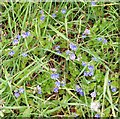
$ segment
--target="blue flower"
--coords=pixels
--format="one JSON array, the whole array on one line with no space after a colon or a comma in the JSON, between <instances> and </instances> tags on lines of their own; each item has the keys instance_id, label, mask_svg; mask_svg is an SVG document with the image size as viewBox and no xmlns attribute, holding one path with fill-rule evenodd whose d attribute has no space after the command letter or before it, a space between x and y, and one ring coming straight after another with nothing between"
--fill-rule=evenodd
<instances>
[{"instance_id":1,"label":"blue flower","mask_svg":"<svg viewBox=\"0 0 120 119\"><path fill-rule=\"evenodd\" d=\"M89 73L85 71L84 74L84 76L88 76Z\"/></svg>"},{"instance_id":2,"label":"blue flower","mask_svg":"<svg viewBox=\"0 0 120 119\"><path fill-rule=\"evenodd\" d=\"M113 87L111 88L112 92L116 92L117 90L117 88L115 87Z\"/></svg>"},{"instance_id":3,"label":"blue flower","mask_svg":"<svg viewBox=\"0 0 120 119\"><path fill-rule=\"evenodd\" d=\"M94 66L90 65L89 64L88 68L91 72L92 71L94 70Z\"/></svg>"},{"instance_id":4,"label":"blue flower","mask_svg":"<svg viewBox=\"0 0 120 119\"><path fill-rule=\"evenodd\" d=\"M70 49L74 51L78 50L77 49L77 46L75 44L71 43L70 44Z\"/></svg>"},{"instance_id":5,"label":"blue flower","mask_svg":"<svg viewBox=\"0 0 120 119\"><path fill-rule=\"evenodd\" d=\"M96 92L95 91L90 94L92 98L96 97Z\"/></svg>"},{"instance_id":6,"label":"blue flower","mask_svg":"<svg viewBox=\"0 0 120 119\"><path fill-rule=\"evenodd\" d=\"M96 39L99 41L102 41L104 45L105 44L107 43L107 40L100 37Z\"/></svg>"},{"instance_id":7,"label":"blue flower","mask_svg":"<svg viewBox=\"0 0 120 119\"><path fill-rule=\"evenodd\" d=\"M11 56L12 56L16 53L14 51L10 51L9 54Z\"/></svg>"},{"instance_id":8,"label":"blue flower","mask_svg":"<svg viewBox=\"0 0 120 119\"><path fill-rule=\"evenodd\" d=\"M78 93L82 96L84 96L84 92L82 90Z\"/></svg>"},{"instance_id":9,"label":"blue flower","mask_svg":"<svg viewBox=\"0 0 120 119\"><path fill-rule=\"evenodd\" d=\"M75 60L76 57L74 53L72 53L71 55L70 53L70 58L71 60Z\"/></svg>"},{"instance_id":10,"label":"blue flower","mask_svg":"<svg viewBox=\"0 0 120 119\"><path fill-rule=\"evenodd\" d=\"M30 32L29 31L27 32L22 33L22 37L25 38L29 36L30 36Z\"/></svg>"},{"instance_id":11,"label":"blue flower","mask_svg":"<svg viewBox=\"0 0 120 119\"><path fill-rule=\"evenodd\" d=\"M31 35L29 31L25 33L27 34L26 35L27 37Z\"/></svg>"},{"instance_id":12,"label":"blue flower","mask_svg":"<svg viewBox=\"0 0 120 119\"><path fill-rule=\"evenodd\" d=\"M61 11L63 15L64 14L66 13L66 9L62 9Z\"/></svg>"},{"instance_id":13,"label":"blue flower","mask_svg":"<svg viewBox=\"0 0 120 119\"><path fill-rule=\"evenodd\" d=\"M76 92L80 94L82 96L84 96L84 92L83 92L82 88L79 87L79 85L76 85Z\"/></svg>"},{"instance_id":14,"label":"blue flower","mask_svg":"<svg viewBox=\"0 0 120 119\"><path fill-rule=\"evenodd\" d=\"M27 57L29 55L26 53L22 53L23 58L24 57Z\"/></svg>"},{"instance_id":15,"label":"blue flower","mask_svg":"<svg viewBox=\"0 0 120 119\"><path fill-rule=\"evenodd\" d=\"M42 94L41 88L38 84L37 87L38 94Z\"/></svg>"},{"instance_id":16,"label":"blue flower","mask_svg":"<svg viewBox=\"0 0 120 119\"><path fill-rule=\"evenodd\" d=\"M26 33L22 33L22 37L24 38L28 37L26 35Z\"/></svg>"},{"instance_id":17,"label":"blue flower","mask_svg":"<svg viewBox=\"0 0 120 119\"><path fill-rule=\"evenodd\" d=\"M105 38L103 41L103 44L106 44L107 42L107 40Z\"/></svg>"},{"instance_id":18,"label":"blue flower","mask_svg":"<svg viewBox=\"0 0 120 119\"><path fill-rule=\"evenodd\" d=\"M79 92L80 87L78 86L80 85L76 85L76 92Z\"/></svg>"},{"instance_id":19,"label":"blue flower","mask_svg":"<svg viewBox=\"0 0 120 119\"><path fill-rule=\"evenodd\" d=\"M68 55L72 52L70 50L66 50L66 54Z\"/></svg>"},{"instance_id":20,"label":"blue flower","mask_svg":"<svg viewBox=\"0 0 120 119\"><path fill-rule=\"evenodd\" d=\"M20 40L21 36L19 34L15 37L19 40Z\"/></svg>"},{"instance_id":21,"label":"blue flower","mask_svg":"<svg viewBox=\"0 0 120 119\"><path fill-rule=\"evenodd\" d=\"M97 58L96 57L92 57L92 60L97 61Z\"/></svg>"},{"instance_id":22,"label":"blue flower","mask_svg":"<svg viewBox=\"0 0 120 119\"><path fill-rule=\"evenodd\" d=\"M20 95L18 92L15 92L14 95L17 99Z\"/></svg>"},{"instance_id":23,"label":"blue flower","mask_svg":"<svg viewBox=\"0 0 120 119\"><path fill-rule=\"evenodd\" d=\"M60 88L56 87L52 90L56 93L57 93L59 89Z\"/></svg>"},{"instance_id":24,"label":"blue flower","mask_svg":"<svg viewBox=\"0 0 120 119\"><path fill-rule=\"evenodd\" d=\"M85 39L87 36L84 34L82 34L82 39Z\"/></svg>"},{"instance_id":25,"label":"blue flower","mask_svg":"<svg viewBox=\"0 0 120 119\"><path fill-rule=\"evenodd\" d=\"M93 0L91 3L92 6L95 6L96 4L95 0L94 2Z\"/></svg>"},{"instance_id":26,"label":"blue flower","mask_svg":"<svg viewBox=\"0 0 120 119\"><path fill-rule=\"evenodd\" d=\"M93 76L94 74L93 70L92 72L91 70L89 73L88 71L88 76Z\"/></svg>"},{"instance_id":27,"label":"blue flower","mask_svg":"<svg viewBox=\"0 0 120 119\"><path fill-rule=\"evenodd\" d=\"M96 39L99 41L102 41L102 38L100 37Z\"/></svg>"},{"instance_id":28,"label":"blue flower","mask_svg":"<svg viewBox=\"0 0 120 119\"><path fill-rule=\"evenodd\" d=\"M40 19L42 21L46 20L45 19L45 16L41 16Z\"/></svg>"},{"instance_id":29,"label":"blue flower","mask_svg":"<svg viewBox=\"0 0 120 119\"><path fill-rule=\"evenodd\" d=\"M18 91L19 89L19 93L24 93L24 88L19 88Z\"/></svg>"},{"instance_id":30,"label":"blue flower","mask_svg":"<svg viewBox=\"0 0 120 119\"><path fill-rule=\"evenodd\" d=\"M96 118L100 118L100 115L99 114L95 114L95 116Z\"/></svg>"},{"instance_id":31,"label":"blue flower","mask_svg":"<svg viewBox=\"0 0 120 119\"><path fill-rule=\"evenodd\" d=\"M54 79L58 79L59 78L59 74L57 74L53 73L52 75L51 73L51 78Z\"/></svg>"},{"instance_id":32,"label":"blue flower","mask_svg":"<svg viewBox=\"0 0 120 119\"><path fill-rule=\"evenodd\" d=\"M89 35L90 34L90 30L89 29L85 29L84 34Z\"/></svg>"},{"instance_id":33,"label":"blue flower","mask_svg":"<svg viewBox=\"0 0 120 119\"><path fill-rule=\"evenodd\" d=\"M15 39L13 41L13 45L15 45L19 43L19 40Z\"/></svg>"},{"instance_id":34,"label":"blue flower","mask_svg":"<svg viewBox=\"0 0 120 119\"><path fill-rule=\"evenodd\" d=\"M60 81L56 81L55 83L56 87L60 87Z\"/></svg>"},{"instance_id":35,"label":"blue flower","mask_svg":"<svg viewBox=\"0 0 120 119\"><path fill-rule=\"evenodd\" d=\"M40 14L44 14L44 11L42 10L40 10Z\"/></svg>"},{"instance_id":36,"label":"blue flower","mask_svg":"<svg viewBox=\"0 0 120 119\"><path fill-rule=\"evenodd\" d=\"M38 90L38 94L42 94L42 92Z\"/></svg>"},{"instance_id":37,"label":"blue flower","mask_svg":"<svg viewBox=\"0 0 120 119\"><path fill-rule=\"evenodd\" d=\"M86 62L82 62L82 66L86 66L87 65Z\"/></svg>"},{"instance_id":38,"label":"blue flower","mask_svg":"<svg viewBox=\"0 0 120 119\"><path fill-rule=\"evenodd\" d=\"M52 17L55 18L56 16L55 12L54 14L53 12Z\"/></svg>"}]
</instances>

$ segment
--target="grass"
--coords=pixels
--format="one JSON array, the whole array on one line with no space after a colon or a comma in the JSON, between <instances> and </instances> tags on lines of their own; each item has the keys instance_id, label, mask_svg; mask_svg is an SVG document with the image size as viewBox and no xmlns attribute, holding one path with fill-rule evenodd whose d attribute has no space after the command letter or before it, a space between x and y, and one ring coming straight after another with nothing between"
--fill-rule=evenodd
<instances>
[{"instance_id":1,"label":"grass","mask_svg":"<svg viewBox=\"0 0 120 119\"><path fill-rule=\"evenodd\" d=\"M10 2L5 2L1 3L2 9L2 32L0 45L1 49L0 52L1 56L0 71L0 116L5 118L14 117L75 117L77 116L86 118L87 117L95 117L96 113L103 117L119 117L119 66L118 68L119 58L118 46L119 42L118 31L118 20L119 16L118 11L119 4L116 2L99 2L93 7L90 2L43 2L37 3L29 2L17 3L12 1ZM60 86L58 92L54 92L54 88L56 87L55 82L51 77L52 73L56 73L60 76L57 80L65 82L65 86ZM31 35L24 38L21 35L20 42L13 46L13 41L18 34L22 35L22 33L29 31ZM89 71L88 65L94 66L94 74L91 76L84 76L84 73ZM99 102L100 106L96 110L91 108L91 102ZM75 54L75 59L70 59L70 56L65 53L68 50ZM86 29L89 29L91 33L86 35L87 37L83 39L82 35ZM76 85L79 85L83 92L84 96L76 91ZM73 42L77 48L77 51L72 51L69 46ZM22 88L25 90L17 97L15 96L15 92ZM40 85L42 94L38 94L37 85ZM105 44L101 41L96 40L100 38L108 40ZM12 49L15 53L12 57L9 53ZM95 91L97 96L93 97L90 94ZM66 13L62 14L61 9L66 9ZM40 16L45 16L44 21L40 20ZM86 62L87 66L82 66L82 62ZM27 53L27 56L23 57L22 53ZM56 14L55 19L52 15L52 12ZM58 45L60 46L59 50L55 50ZM43 10L44 14L40 14L40 10ZM117 88L114 92L112 88ZM57 51L61 52L61 54L57 53ZM96 60L92 60L93 56ZM58 71L51 71L56 69ZM110 86L108 83L110 81Z\"/></svg>"}]
</instances>

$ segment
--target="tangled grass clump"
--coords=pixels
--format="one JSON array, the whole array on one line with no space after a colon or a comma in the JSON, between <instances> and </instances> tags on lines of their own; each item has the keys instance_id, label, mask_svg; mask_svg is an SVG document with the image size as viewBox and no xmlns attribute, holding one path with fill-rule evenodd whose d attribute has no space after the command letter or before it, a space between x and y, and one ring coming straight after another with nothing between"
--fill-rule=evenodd
<instances>
[{"instance_id":1,"label":"tangled grass clump","mask_svg":"<svg viewBox=\"0 0 120 119\"><path fill-rule=\"evenodd\" d=\"M94 117L98 118L103 117L118 117L119 111L119 60L118 46L119 42L118 31L118 20L119 16L118 11L118 3L116 2L87 2L22 2L11 2L2 2L2 33L0 45L1 60L0 81L0 117L6 118L13 117L28 117L32 118L39 117Z\"/></svg>"}]
</instances>

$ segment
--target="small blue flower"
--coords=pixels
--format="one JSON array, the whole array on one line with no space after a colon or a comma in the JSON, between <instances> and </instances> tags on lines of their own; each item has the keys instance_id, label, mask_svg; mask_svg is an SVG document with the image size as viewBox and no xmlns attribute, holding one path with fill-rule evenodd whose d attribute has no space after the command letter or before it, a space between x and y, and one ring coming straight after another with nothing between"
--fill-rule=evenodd
<instances>
[{"instance_id":1,"label":"small blue flower","mask_svg":"<svg viewBox=\"0 0 120 119\"><path fill-rule=\"evenodd\" d=\"M22 37L24 38L28 37L26 35L26 33L22 33Z\"/></svg>"},{"instance_id":2,"label":"small blue flower","mask_svg":"<svg viewBox=\"0 0 120 119\"><path fill-rule=\"evenodd\" d=\"M9 54L11 56L12 56L16 53L14 51L10 51Z\"/></svg>"},{"instance_id":3,"label":"small blue flower","mask_svg":"<svg viewBox=\"0 0 120 119\"><path fill-rule=\"evenodd\" d=\"M56 16L55 12L54 14L53 12L52 17L55 18Z\"/></svg>"},{"instance_id":4,"label":"small blue flower","mask_svg":"<svg viewBox=\"0 0 120 119\"><path fill-rule=\"evenodd\" d=\"M19 89L19 93L24 93L24 88L19 88L18 91Z\"/></svg>"},{"instance_id":5,"label":"small blue flower","mask_svg":"<svg viewBox=\"0 0 120 119\"><path fill-rule=\"evenodd\" d=\"M20 95L18 92L15 92L14 95L17 99Z\"/></svg>"},{"instance_id":6,"label":"small blue flower","mask_svg":"<svg viewBox=\"0 0 120 119\"><path fill-rule=\"evenodd\" d=\"M38 84L37 86L38 94L42 94L41 88Z\"/></svg>"},{"instance_id":7,"label":"small blue flower","mask_svg":"<svg viewBox=\"0 0 120 119\"><path fill-rule=\"evenodd\" d=\"M99 41L102 41L102 38L100 37L96 39Z\"/></svg>"},{"instance_id":8,"label":"small blue flower","mask_svg":"<svg viewBox=\"0 0 120 119\"><path fill-rule=\"evenodd\" d=\"M84 74L84 76L88 76L89 73L85 71Z\"/></svg>"},{"instance_id":9,"label":"small blue flower","mask_svg":"<svg viewBox=\"0 0 120 119\"><path fill-rule=\"evenodd\" d=\"M90 30L89 29L85 29L84 34L89 35L90 34Z\"/></svg>"},{"instance_id":10,"label":"small blue flower","mask_svg":"<svg viewBox=\"0 0 120 119\"><path fill-rule=\"evenodd\" d=\"M27 34L26 35L27 37L31 35L29 31L25 33Z\"/></svg>"},{"instance_id":11,"label":"small blue flower","mask_svg":"<svg viewBox=\"0 0 120 119\"><path fill-rule=\"evenodd\" d=\"M42 10L40 10L40 14L44 14L44 11Z\"/></svg>"},{"instance_id":12,"label":"small blue flower","mask_svg":"<svg viewBox=\"0 0 120 119\"><path fill-rule=\"evenodd\" d=\"M76 92L79 92L80 88L79 85L76 85Z\"/></svg>"},{"instance_id":13,"label":"small blue flower","mask_svg":"<svg viewBox=\"0 0 120 119\"><path fill-rule=\"evenodd\" d=\"M91 72L92 71L94 70L94 66L90 65L89 64L88 68Z\"/></svg>"},{"instance_id":14,"label":"small blue flower","mask_svg":"<svg viewBox=\"0 0 120 119\"><path fill-rule=\"evenodd\" d=\"M42 92L38 90L38 94L42 94Z\"/></svg>"},{"instance_id":15,"label":"small blue flower","mask_svg":"<svg viewBox=\"0 0 120 119\"><path fill-rule=\"evenodd\" d=\"M27 57L29 55L26 53L22 53L23 58L24 57Z\"/></svg>"},{"instance_id":16,"label":"small blue flower","mask_svg":"<svg viewBox=\"0 0 120 119\"><path fill-rule=\"evenodd\" d=\"M78 93L82 96L84 96L84 92L82 90Z\"/></svg>"},{"instance_id":17,"label":"small blue flower","mask_svg":"<svg viewBox=\"0 0 120 119\"><path fill-rule=\"evenodd\" d=\"M107 40L105 38L103 41L103 44L106 44L107 42Z\"/></svg>"},{"instance_id":18,"label":"small blue flower","mask_svg":"<svg viewBox=\"0 0 120 119\"><path fill-rule=\"evenodd\" d=\"M87 65L86 62L82 62L82 66L86 66Z\"/></svg>"},{"instance_id":19,"label":"small blue flower","mask_svg":"<svg viewBox=\"0 0 120 119\"><path fill-rule=\"evenodd\" d=\"M72 52L70 50L66 50L66 54L68 55Z\"/></svg>"},{"instance_id":20,"label":"small blue flower","mask_svg":"<svg viewBox=\"0 0 120 119\"><path fill-rule=\"evenodd\" d=\"M84 96L84 92L83 92L82 88L79 87L79 85L76 85L76 92L80 94L82 96Z\"/></svg>"},{"instance_id":21,"label":"small blue flower","mask_svg":"<svg viewBox=\"0 0 120 119\"><path fill-rule=\"evenodd\" d=\"M76 57L74 53L72 53L71 55L70 53L70 58L71 60L75 60Z\"/></svg>"},{"instance_id":22,"label":"small blue flower","mask_svg":"<svg viewBox=\"0 0 120 119\"><path fill-rule=\"evenodd\" d=\"M71 43L70 44L70 49L74 51L78 50L77 49L77 46L75 44Z\"/></svg>"},{"instance_id":23,"label":"small blue flower","mask_svg":"<svg viewBox=\"0 0 120 119\"><path fill-rule=\"evenodd\" d=\"M112 92L116 92L117 90L117 88L115 87L113 87L111 88Z\"/></svg>"},{"instance_id":24,"label":"small blue flower","mask_svg":"<svg viewBox=\"0 0 120 119\"><path fill-rule=\"evenodd\" d=\"M97 61L97 58L96 57L92 57L92 60Z\"/></svg>"},{"instance_id":25,"label":"small blue flower","mask_svg":"<svg viewBox=\"0 0 120 119\"><path fill-rule=\"evenodd\" d=\"M84 34L82 34L82 39L85 39L87 36Z\"/></svg>"},{"instance_id":26,"label":"small blue flower","mask_svg":"<svg viewBox=\"0 0 120 119\"><path fill-rule=\"evenodd\" d=\"M90 94L92 98L96 97L96 92L95 91Z\"/></svg>"},{"instance_id":27,"label":"small blue flower","mask_svg":"<svg viewBox=\"0 0 120 119\"><path fill-rule=\"evenodd\" d=\"M63 15L64 14L66 13L66 9L62 9L61 11Z\"/></svg>"},{"instance_id":28,"label":"small blue flower","mask_svg":"<svg viewBox=\"0 0 120 119\"><path fill-rule=\"evenodd\" d=\"M95 0L94 2L93 0L91 3L92 6L95 6L96 4Z\"/></svg>"},{"instance_id":29,"label":"small blue flower","mask_svg":"<svg viewBox=\"0 0 120 119\"><path fill-rule=\"evenodd\" d=\"M51 78L54 79L58 79L59 78L59 74L57 74L53 73L52 75L51 73Z\"/></svg>"},{"instance_id":30,"label":"small blue flower","mask_svg":"<svg viewBox=\"0 0 120 119\"><path fill-rule=\"evenodd\" d=\"M15 45L19 43L19 40L15 39L13 41L13 45Z\"/></svg>"},{"instance_id":31,"label":"small blue flower","mask_svg":"<svg viewBox=\"0 0 120 119\"><path fill-rule=\"evenodd\" d=\"M60 81L56 81L55 83L56 87L60 87Z\"/></svg>"},{"instance_id":32,"label":"small blue flower","mask_svg":"<svg viewBox=\"0 0 120 119\"><path fill-rule=\"evenodd\" d=\"M45 19L45 16L41 16L40 19L42 21L46 20Z\"/></svg>"},{"instance_id":33,"label":"small blue flower","mask_svg":"<svg viewBox=\"0 0 120 119\"><path fill-rule=\"evenodd\" d=\"M57 88L59 87L56 87L52 90L56 93L57 93L59 89Z\"/></svg>"},{"instance_id":34,"label":"small blue flower","mask_svg":"<svg viewBox=\"0 0 120 119\"><path fill-rule=\"evenodd\" d=\"M95 114L95 116L96 118L100 118L100 115L99 114Z\"/></svg>"},{"instance_id":35,"label":"small blue flower","mask_svg":"<svg viewBox=\"0 0 120 119\"><path fill-rule=\"evenodd\" d=\"M19 40L20 40L21 36L19 34L15 37Z\"/></svg>"},{"instance_id":36,"label":"small blue flower","mask_svg":"<svg viewBox=\"0 0 120 119\"><path fill-rule=\"evenodd\" d=\"M30 36L30 32L29 31L27 32L22 33L22 37L25 38L29 36Z\"/></svg>"},{"instance_id":37,"label":"small blue flower","mask_svg":"<svg viewBox=\"0 0 120 119\"><path fill-rule=\"evenodd\" d=\"M93 70L92 72L91 70L89 73L88 71L88 76L93 76L94 74Z\"/></svg>"}]
</instances>

